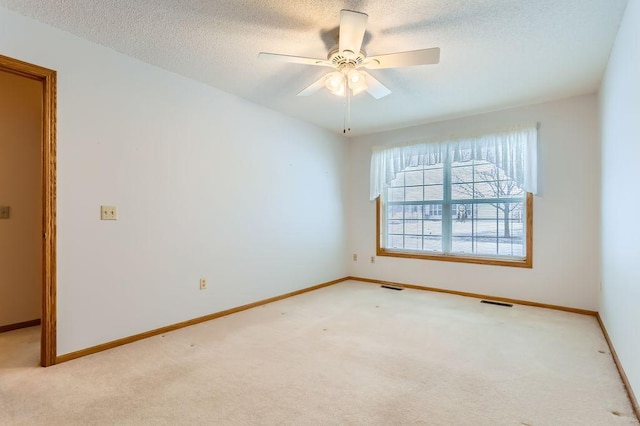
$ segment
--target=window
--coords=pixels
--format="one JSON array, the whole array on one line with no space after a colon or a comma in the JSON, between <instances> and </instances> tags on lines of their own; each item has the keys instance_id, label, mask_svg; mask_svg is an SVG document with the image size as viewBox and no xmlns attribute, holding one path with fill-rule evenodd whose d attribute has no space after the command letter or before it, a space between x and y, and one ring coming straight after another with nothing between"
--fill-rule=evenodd
<instances>
[{"instance_id":1,"label":"window","mask_svg":"<svg viewBox=\"0 0 640 426\"><path fill-rule=\"evenodd\" d=\"M493 135L479 139L393 148L381 152L377 159L372 159L372 181L379 176L386 176L377 196L372 182L372 194L378 199L378 255L420 258L528 267L532 267L532 193L535 174L530 172L536 163L527 162L526 153L534 148L528 142L530 134L524 132L525 138L513 138L511 133Z\"/></svg>"}]
</instances>

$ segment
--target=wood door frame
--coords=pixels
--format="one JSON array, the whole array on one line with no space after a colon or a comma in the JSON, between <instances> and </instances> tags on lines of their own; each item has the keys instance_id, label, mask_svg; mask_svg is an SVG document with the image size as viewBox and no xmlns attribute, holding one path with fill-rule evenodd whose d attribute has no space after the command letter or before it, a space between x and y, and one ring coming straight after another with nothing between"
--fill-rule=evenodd
<instances>
[{"instance_id":1,"label":"wood door frame","mask_svg":"<svg viewBox=\"0 0 640 426\"><path fill-rule=\"evenodd\" d=\"M55 71L8 57L0 55L0 70L43 82L43 127L41 143L42 165L42 230L43 234L42 253L42 277L41 364L44 368L55 364L57 352L56 313L56 105L57 75Z\"/></svg>"}]
</instances>

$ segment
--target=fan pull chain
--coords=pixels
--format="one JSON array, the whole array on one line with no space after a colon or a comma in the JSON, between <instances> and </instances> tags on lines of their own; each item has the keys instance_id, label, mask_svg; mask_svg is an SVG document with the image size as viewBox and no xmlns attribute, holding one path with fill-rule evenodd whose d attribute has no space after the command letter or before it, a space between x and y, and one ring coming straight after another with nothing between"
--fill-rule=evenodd
<instances>
[{"instance_id":1,"label":"fan pull chain","mask_svg":"<svg viewBox=\"0 0 640 426\"><path fill-rule=\"evenodd\" d=\"M351 132L350 131L350 109L351 91L348 85L347 78L346 74L345 76L345 94L346 98L345 111L345 116L344 120L343 133Z\"/></svg>"}]
</instances>

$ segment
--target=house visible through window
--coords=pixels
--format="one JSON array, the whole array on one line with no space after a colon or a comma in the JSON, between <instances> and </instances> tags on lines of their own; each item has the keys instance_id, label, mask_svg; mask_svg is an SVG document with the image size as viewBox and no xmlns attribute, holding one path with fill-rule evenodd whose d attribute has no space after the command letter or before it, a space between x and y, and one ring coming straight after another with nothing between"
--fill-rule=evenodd
<instances>
[{"instance_id":1,"label":"house visible through window","mask_svg":"<svg viewBox=\"0 0 640 426\"><path fill-rule=\"evenodd\" d=\"M412 257L531 267L532 195L526 188L535 177L535 173L527 175L533 165L525 155L532 150L525 137L514 141L510 134L500 134L487 140L469 140L419 146L398 148L382 153L385 158L376 158L372 163L372 179L384 175L386 179L380 187L378 203L378 255ZM390 163L393 170L377 170L373 167L389 167Z\"/></svg>"}]
</instances>

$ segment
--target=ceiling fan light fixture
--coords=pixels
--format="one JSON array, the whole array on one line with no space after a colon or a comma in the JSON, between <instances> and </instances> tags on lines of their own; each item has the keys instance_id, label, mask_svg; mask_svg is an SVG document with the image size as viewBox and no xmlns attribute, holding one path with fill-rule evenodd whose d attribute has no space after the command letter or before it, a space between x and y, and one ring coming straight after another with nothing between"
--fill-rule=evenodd
<instances>
[{"instance_id":1,"label":"ceiling fan light fixture","mask_svg":"<svg viewBox=\"0 0 640 426\"><path fill-rule=\"evenodd\" d=\"M343 96L345 92L345 77L343 73L339 71L335 71L327 75L325 82L325 86L335 95L339 96Z\"/></svg>"},{"instance_id":2,"label":"ceiling fan light fixture","mask_svg":"<svg viewBox=\"0 0 640 426\"><path fill-rule=\"evenodd\" d=\"M332 94L337 96L344 97L345 95L345 86L343 85L341 85L338 89L334 90L331 91Z\"/></svg>"},{"instance_id":3,"label":"ceiling fan light fixture","mask_svg":"<svg viewBox=\"0 0 640 426\"><path fill-rule=\"evenodd\" d=\"M366 87L365 76L354 68L350 70L347 74L349 88L353 90L355 95L356 91L360 92Z\"/></svg>"},{"instance_id":4,"label":"ceiling fan light fixture","mask_svg":"<svg viewBox=\"0 0 640 426\"><path fill-rule=\"evenodd\" d=\"M332 91L337 90L340 86L344 86L344 77L342 73L338 71L328 73L325 80L325 84L328 89Z\"/></svg>"},{"instance_id":5,"label":"ceiling fan light fixture","mask_svg":"<svg viewBox=\"0 0 640 426\"><path fill-rule=\"evenodd\" d=\"M310 85L298 93L297 96L308 96L320 90L323 85L333 94L345 98L345 119L343 132L350 131L350 98L366 90L376 100L391 94L390 90L373 76L361 69L383 69L435 64L439 63L440 57L440 48L436 47L432 48L390 53L367 57L366 53L362 48L366 34L366 28L368 17L366 13L343 9L340 13L340 23L337 44L330 49L325 60L298 56L261 52L258 57L268 60L333 68L334 71L319 78Z\"/></svg>"},{"instance_id":6,"label":"ceiling fan light fixture","mask_svg":"<svg viewBox=\"0 0 640 426\"><path fill-rule=\"evenodd\" d=\"M366 90L367 88L368 87L364 84L357 88L353 88L352 91L352 95L354 96Z\"/></svg>"}]
</instances>

